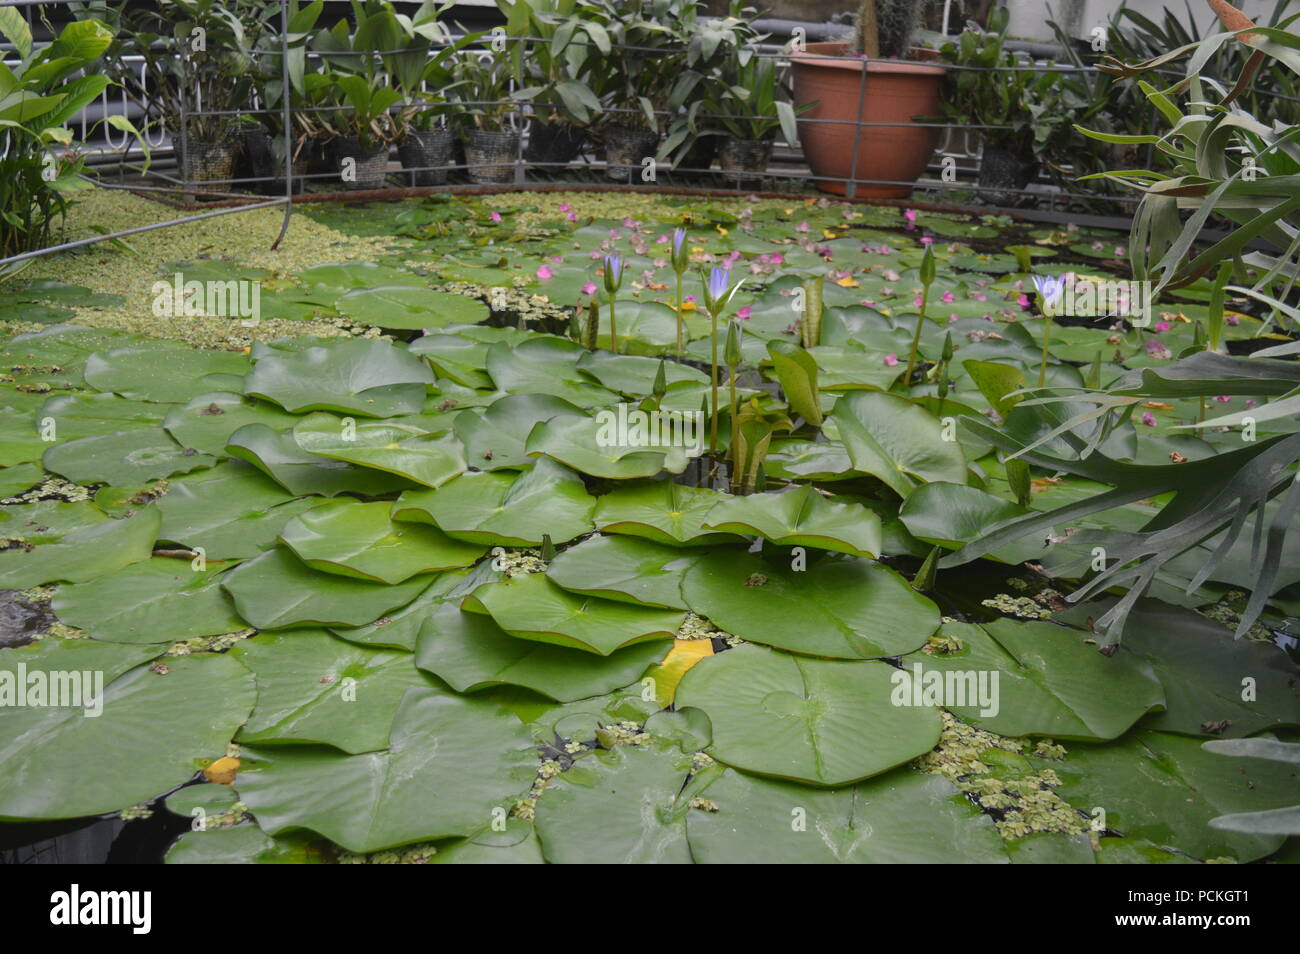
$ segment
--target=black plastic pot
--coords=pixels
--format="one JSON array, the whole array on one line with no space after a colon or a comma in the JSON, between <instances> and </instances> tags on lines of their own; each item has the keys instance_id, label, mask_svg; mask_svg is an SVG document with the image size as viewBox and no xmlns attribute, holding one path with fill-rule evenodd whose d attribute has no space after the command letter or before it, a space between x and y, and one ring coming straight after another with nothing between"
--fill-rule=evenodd
<instances>
[{"instance_id":1,"label":"black plastic pot","mask_svg":"<svg viewBox=\"0 0 1300 954\"><path fill-rule=\"evenodd\" d=\"M534 119L531 124L524 157L527 162L542 164L542 172L559 171L561 167L573 162L579 156L585 141L585 129L560 121L548 122Z\"/></svg>"},{"instance_id":2,"label":"black plastic pot","mask_svg":"<svg viewBox=\"0 0 1300 954\"><path fill-rule=\"evenodd\" d=\"M762 183L762 175L769 165L773 148L773 140L742 140L728 139L723 144L721 150L721 163L727 181L742 188L758 188Z\"/></svg>"},{"instance_id":3,"label":"black plastic pot","mask_svg":"<svg viewBox=\"0 0 1300 954\"><path fill-rule=\"evenodd\" d=\"M452 160L453 138L451 132L445 129L411 131L399 146L398 153L404 168L410 171L411 184L417 186L432 186L443 185L447 182L448 168Z\"/></svg>"},{"instance_id":4,"label":"black plastic pot","mask_svg":"<svg viewBox=\"0 0 1300 954\"><path fill-rule=\"evenodd\" d=\"M469 132L466 144L466 160L471 181L482 184L504 184L514 182L515 164L518 157L521 135L513 130L489 131L475 129Z\"/></svg>"},{"instance_id":5,"label":"black plastic pot","mask_svg":"<svg viewBox=\"0 0 1300 954\"><path fill-rule=\"evenodd\" d=\"M331 142L335 170L339 170L344 190L372 190L384 188L387 173L389 148L386 144L376 144L363 148L356 137L341 137ZM350 158L355 164L350 175L345 172L345 162Z\"/></svg>"},{"instance_id":6,"label":"black plastic pot","mask_svg":"<svg viewBox=\"0 0 1300 954\"><path fill-rule=\"evenodd\" d=\"M240 139L232 138L214 142L190 139L185 144L185 149L182 159L182 178L188 184L220 182L233 178L234 163Z\"/></svg>"},{"instance_id":7,"label":"black plastic pot","mask_svg":"<svg viewBox=\"0 0 1300 954\"><path fill-rule=\"evenodd\" d=\"M1018 192L1001 190L1024 190L1037 174L1039 165L1033 158L1027 159L1015 151L996 146L991 147L986 144L981 154L977 183L981 189L980 196L983 202L1000 206L1018 206L1026 203L1028 197Z\"/></svg>"},{"instance_id":8,"label":"black plastic pot","mask_svg":"<svg viewBox=\"0 0 1300 954\"><path fill-rule=\"evenodd\" d=\"M616 126L609 126L604 131L606 161L607 165L606 172L608 178L623 182L640 181L639 175L643 167L644 158L655 156L660 138L658 132L639 128Z\"/></svg>"},{"instance_id":9,"label":"black plastic pot","mask_svg":"<svg viewBox=\"0 0 1300 954\"><path fill-rule=\"evenodd\" d=\"M675 164L675 169L680 169L685 175L707 176L711 170L719 150L720 141L718 137L711 135L703 135L696 138L687 152L679 162Z\"/></svg>"},{"instance_id":10,"label":"black plastic pot","mask_svg":"<svg viewBox=\"0 0 1300 954\"><path fill-rule=\"evenodd\" d=\"M277 195L284 193L284 164L276 149L273 137L262 127L248 127L243 130L243 152L247 166L247 172L250 177L261 180L248 185L251 189L262 194ZM303 179L297 178L306 174L307 168L305 161L299 159L293 163L293 192L302 192Z\"/></svg>"}]
</instances>

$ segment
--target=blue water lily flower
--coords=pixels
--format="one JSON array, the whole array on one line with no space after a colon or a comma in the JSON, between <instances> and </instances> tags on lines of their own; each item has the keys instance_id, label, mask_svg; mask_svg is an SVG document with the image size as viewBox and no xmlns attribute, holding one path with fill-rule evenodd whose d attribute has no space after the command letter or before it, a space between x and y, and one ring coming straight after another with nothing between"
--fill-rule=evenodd
<instances>
[{"instance_id":1,"label":"blue water lily flower","mask_svg":"<svg viewBox=\"0 0 1300 954\"><path fill-rule=\"evenodd\" d=\"M686 244L687 234L685 229L680 227L675 230L672 240L672 254L671 259L674 270L680 274L686 270L689 265L689 252Z\"/></svg>"},{"instance_id":2,"label":"blue water lily flower","mask_svg":"<svg viewBox=\"0 0 1300 954\"><path fill-rule=\"evenodd\" d=\"M604 273L603 277L605 290L611 295L615 294L621 286L623 278L623 261L620 255L605 256L604 263Z\"/></svg>"},{"instance_id":3,"label":"blue water lily flower","mask_svg":"<svg viewBox=\"0 0 1300 954\"><path fill-rule=\"evenodd\" d=\"M732 285L730 270L726 268L714 266L704 283L704 302L707 312L716 317L720 316L743 283L743 277Z\"/></svg>"},{"instance_id":4,"label":"blue water lily flower","mask_svg":"<svg viewBox=\"0 0 1300 954\"><path fill-rule=\"evenodd\" d=\"M1038 293L1040 309L1045 316L1052 317L1056 315L1065 289L1066 280L1064 276L1058 277L1033 275L1032 279Z\"/></svg>"}]
</instances>

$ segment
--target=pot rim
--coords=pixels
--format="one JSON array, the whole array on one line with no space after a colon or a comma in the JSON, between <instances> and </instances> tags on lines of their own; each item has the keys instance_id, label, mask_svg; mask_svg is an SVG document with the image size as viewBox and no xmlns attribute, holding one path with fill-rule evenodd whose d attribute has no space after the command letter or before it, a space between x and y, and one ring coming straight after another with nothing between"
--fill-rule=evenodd
<instances>
[{"instance_id":1,"label":"pot rim","mask_svg":"<svg viewBox=\"0 0 1300 954\"><path fill-rule=\"evenodd\" d=\"M807 44L804 52L791 53L789 57L792 65L830 68L861 73L865 60L847 53L849 44L842 42L820 42ZM943 75L948 71L944 65L906 60L887 59L866 61L867 73L932 76Z\"/></svg>"}]
</instances>

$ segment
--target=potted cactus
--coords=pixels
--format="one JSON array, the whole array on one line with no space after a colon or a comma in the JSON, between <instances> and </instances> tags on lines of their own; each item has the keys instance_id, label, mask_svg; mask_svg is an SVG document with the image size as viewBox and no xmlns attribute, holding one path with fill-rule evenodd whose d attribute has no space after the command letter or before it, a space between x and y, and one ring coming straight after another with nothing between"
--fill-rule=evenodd
<instances>
[{"instance_id":1,"label":"potted cactus","mask_svg":"<svg viewBox=\"0 0 1300 954\"><path fill-rule=\"evenodd\" d=\"M856 186L859 197L906 198L937 145L938 129L917 123L917 118L938 115L945 69L941 64L919 61L925 53L910 48L927 0L864 0L858 7L853 42L816 42L792 53L795 104L811 106L798 123L800 140L813 175L820 190L845 195L847 179L879 181Z\"/></svg>"}]
</instances>

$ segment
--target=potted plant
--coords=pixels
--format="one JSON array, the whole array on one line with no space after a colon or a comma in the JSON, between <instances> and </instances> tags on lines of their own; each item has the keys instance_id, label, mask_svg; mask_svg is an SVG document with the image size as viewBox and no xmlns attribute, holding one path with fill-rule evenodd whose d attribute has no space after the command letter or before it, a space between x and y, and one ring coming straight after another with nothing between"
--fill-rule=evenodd
<instances>
[{"instance_id":1,"label":"potted plant","mask_svg":"<svg viewBox=\"0 0 1300 954\"><path fill-rule=\"evenodd\" d=\"M602 0L609 14L610 50L592 70L604 108L598 132L605 146L607 177L625 182L642 169L646 159L655 156L661 135L661 122L686 100L687 90L699 77L683 70L687 43L683 42L697 22L697 7L693 0Z\"/></svg>"},{"instance_id":2,"label":"potted plant","mask_svg":"<svg viewBox=\"0 0 1300 954\"><path fill-rule=\"evenodd\" d=\"M384 55L384 64L402 98L402 104L395 116L398 134L398 154L404 168L410 170L411 184L418 186L445 185L452 160L453 135L446 123L448 92L456 85L453 70L454 55L466 42L445 43L434 53L434 45L448 39L449 33L437 17L453 4L437 5L426 1L411 19L397 15L395 19L405 37L404 45L395 48L401 52Z\"/></svg>"},{"instance_id":3,"label":"potted plant","mask_svg":"<svg viewBox=\"0 0 1300 954\"><path fill-rule=\"evenodd\" d=\"M117 37L104 58L110 76L144 112L148 122L159 122L170 134L179 159L182 180L187 184L229 180L240 141L240 110L248 106L256 81L252 51L259 43L262 5L246 1L174 0L151 7L135 7L122 0L111 3L90 3L76 11L78 18L99 18L111 27ZM125 57L139 54L144 68Z\"/></svg>"},{"instance_id":4,"label":"potted plant","mask_svg":"<svg viewBox=\"0 0 1300 954\"><path fill-rule=\"evenodd\" d=\"M910 45L927 0L863 0L858 9L854 43L826 42L809 44L791 55L796 104L812 106L799 124L799 138L819 190L845 195L847 180L873 180L856 186L856 195L885 198L907 197L937 145L939 129L916 122L916 118L938 115L945 69L941 64L904 59L912 51Z\"/></svg>"},{"instance_id":5,"label":"potted plant","mask_svg":"<svg viewBox=\"0 0 1300 954\"><path fill-rule=\"evenodd\" d=\"M603 104L589 82L593 66L612 53L611 40L606 25L608 14L605 6L593 0L496 0L512 36L536 38L526 47L518 43L511 49L519 71L529 85L535 88L524 155L526 162L559 168L573 161L581 151L587 136L587 129L601 112Z\"/></svg>"},{"instance_id":6,"label":"potted plant","mask_svg":"<svg viewBox=\"0 0 1300 954\"><path fill-rule=\"evenodd\" d=\"M322 89L329 106L320 119L329 137L334 165L339 168L345 189L377 189L383 186L387 170L389 149L398 137L398 127L391 112L403 97L393 86L382 54L398 49L404 41L403 32L390 3L371 1L354 3L355 30L346 19L315 35L313 46L325 65L321 74L329 84Z\"/></svg>"},{"instance_id":7,"label":"potted plant","mask_svg":"<svg viewBox=\"0 0 1300 954\"><path fill-rule=\"evenodd\" d=\"M457 85L455 92L460 108L457 115L465 145L467 172L472 182L484 184L512 183L522 136L515 123L518 109L517 102L531 97L536 90L532 88L511 90L510 51L489 43L488 47L465 46L457 50L454 60L454 73ZM486 34L472 36L473 41L481 41Z\"/></svg>"},{"instance_id":8,"label":"potted plant","mask_svg":"<svg viewBox=\"0 0 1300 954\"><path fill-rule=\"evenodd\" d=\"M769 163L776 133L781 130L789 142L797 141L796 111L789 102L780 99L781 85L778 80L775 59L761 56L750 48L732 51L718 81L706 84L700 100L708 126L697 134L715 136L721 143L721 164L728 180L745 188L757 187ZM679 128L670 132L666 146L683 131ZM676 126L687 124L686 116Z\"/></svg>"},{"instance_id":9,"label":"potted plant","mask_svg":"<svg viewBox=\"0 0 1300 954\"><path fill-rule=\"evenodd\" d=\"M956 41L944 44L939 55L947 62L969 68L951 72L942 104L942 115L952 123L992 127L981 131L982 144L977 181L985 200L997 205L1023 204L1023 190L1035 178L1050 140L1061 131L1071 129L1072 115L1067 112L1061 75L1052 69L1039 72L1023 68L1029 64L1004 46L1009 18L1006 7L991 10L986 31L971 24Z\"/></svg>"}]
</instances>

